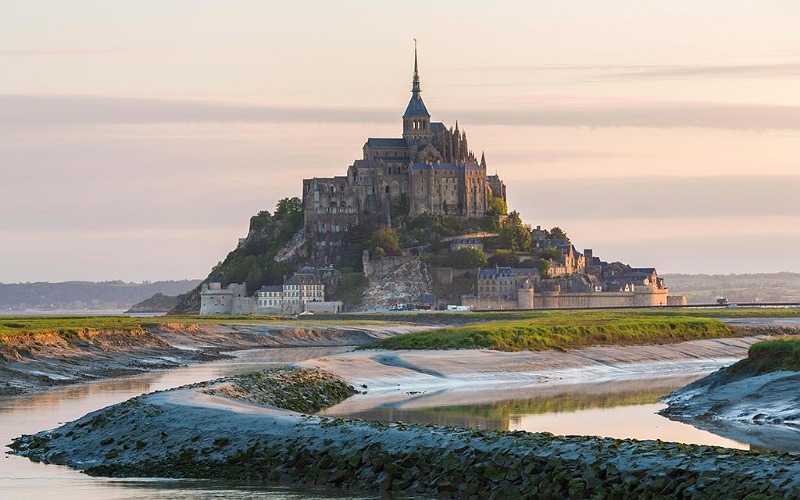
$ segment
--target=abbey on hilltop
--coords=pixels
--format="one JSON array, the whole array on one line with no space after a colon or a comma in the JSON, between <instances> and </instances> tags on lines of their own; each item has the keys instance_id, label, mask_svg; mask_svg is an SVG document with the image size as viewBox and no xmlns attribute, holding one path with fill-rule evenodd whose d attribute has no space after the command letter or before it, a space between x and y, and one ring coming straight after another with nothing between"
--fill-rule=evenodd
<instances>
[{"instance_id":1,"label":"abbey on hilltop","mask_svg":"<svg viewBox=\"0 0 800 500\"><path fill-rule=\"evenodd\" d=\"M405 215L415 216L424 213L462 217L484 217L491 197L505 198L505 186L497 175L487 176L485 158L482 153L480 162L469 148L466 133L457 126L448 128L442 122L433 122L421 96L420 80L415 46L412 96L402 117L403 131L401 138L368 138L363 147L363 158L353 161L345 176L303 179L303 204L306 240L311 242L312 260L318 264L332 263L340 256L345 237L356 225L368 221L390 224L392 216Z\"/></svg>"}]
</instances>

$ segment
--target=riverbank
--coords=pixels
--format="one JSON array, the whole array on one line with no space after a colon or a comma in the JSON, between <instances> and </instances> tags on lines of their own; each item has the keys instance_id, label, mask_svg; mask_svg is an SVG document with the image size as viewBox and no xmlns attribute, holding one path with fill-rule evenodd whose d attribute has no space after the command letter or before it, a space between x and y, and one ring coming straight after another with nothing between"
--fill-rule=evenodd
<instances>
[{"instance_id":1,"label":"riverbank","mask_svg":"<svg viewBox=\"0 0 800 500\"><path fill-rule=\"evenodd\" d=\"M746 356L751 345L767 337L752 337L697 340L673 344L632 346L601 346L565 351L536 351L506 352L483 350L425 350L413 351L361 350L305 361L300 366L327 371L342 377L367 393L354 396L326 413L339 415L361 411L370 407L390 404L399 408L442 406L499 401L530 395L532 387L541 390L561 386L624 380L654 379L705 374L729 365Z\"/></svg>"},{"instance_id":2,"label":"riverbank","mask_svg":"<svg viewBox=\"0 0 800 500\"><path fill-rule=\"evenodd\" d=\"M669 406L660 412L664 416L734 439L750 441L757 448L778 448L800 452L800 394L797 389L800 382L800 339L793 337L754 344L750 349L746 359L695 382L671 394L663 400Z\"/></svg>"},{"instance_id":3,"label":"riverbank","mask_svg":"<svg viewBox=\"0 0 800 500\"><path fill-rule=\"evenodd\" d=\"M383 494L475 498L564 498L568 497L629 498L653 495L677 496L697 494L717 498L743 498L749 494L800 499L800 465L793 456L647 441L621 440L515 432L495 432L403 424L372 423L298 414L293 400L306 400L305 396L277 398L267 407L246 400L254 381L243 384L235 378L150 394L95 412L55 430L17 440L18 452L33 459L85 469L90 475L218 478L323 485ZM220 396L219 387L237 386L236 400Z\"/></svg>"},{"instance_id":4,"label":"riverbank","mask_svg":"<svg viewBox=\"0 0 800 500\"><path fill-rule=\"evenodd\" d=\"M194 324L164 322L144 328L134 321L114 326L110 319L99 318L92 321L101 321L96 328L68 327L0 336L0 398L41 391L54 387L134 374L152 370L171 368L223 358L230 351L253 348L364 345L384 337L415 330L421 327L397 325L371 326L354 326L248 322L221 324L208 323Z\"/></svg>"}]
</instances>

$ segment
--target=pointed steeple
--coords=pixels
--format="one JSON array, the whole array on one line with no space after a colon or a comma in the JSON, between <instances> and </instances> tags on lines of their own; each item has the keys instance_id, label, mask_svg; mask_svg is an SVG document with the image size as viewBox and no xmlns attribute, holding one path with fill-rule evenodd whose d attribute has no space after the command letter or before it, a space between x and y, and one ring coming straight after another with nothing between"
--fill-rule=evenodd
<instances>
[{"instance_id":1,"label":"pointed steeple","mask_svg":"<svg viewBox=\"0 0 800 500\"><path fill-rule=\"evenodd\" d=\"M486 166L485 153L483 150L482 153L480 162L480 166L484 169L486 169Z\"/></svg>"},{"instance_id":2,"label":"pointed steeple","mask_svg":"<svg viewBox=\"0 0 800 500\"><path fill-rule=\"evenodd\" d=\"M421 93L419 73L418 70L417 45L417 41L418 40L414 39L415 44L414 55L414 71L412 85L412 93L415 98L420 98L419 94Z\"/></svg>"},{"instance_id":3,"label":"pointed steeple","mask_svg":"<svg viewBox=\"0 0 800 500\"><path fill-rule=\"evenodd\" d=\"M430 124L430 116L421 97L420 79L418 67L417 46L417 42L414 38L415 43L414 56L414 71L412 83L412 96L403 116L403 138L416 140L421 139L429 139L431 135Z\"/></svg>"}]
</instances>

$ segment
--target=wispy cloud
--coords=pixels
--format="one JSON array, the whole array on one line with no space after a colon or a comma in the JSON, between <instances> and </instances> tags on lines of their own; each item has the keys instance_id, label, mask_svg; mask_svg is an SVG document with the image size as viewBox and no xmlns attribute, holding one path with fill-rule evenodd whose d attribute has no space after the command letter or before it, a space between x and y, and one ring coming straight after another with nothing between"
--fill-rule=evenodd
<instances>
[{"instance_id":1,"label":"wispy cloud","mask_svg":"<svg viewBox=\"0 0 800 500\"><path fill-rule=\"evenodd\" d=\"M615 77L635 79L660 78L679 78L703 76L708 77L718 76L723 77L744 77L753 78L791 76L800 76L800 63L777 63L772 64L728 65L711 66L701 65L671 66L657 66L623 69L606 73L607 77L611 78Z\"/></svg>"},{"instance_id":2,"label":"wispy cloud","mask_svg":"<svg viewBox=\"0 0 800 500\"><path fill-rule=\"evenodd\" d=\"M260 104L234 104L195 100L43 95L0 95L0 123L20 125L40 125L51 124L74 125L166 123L393 123L397 118L397 109L385 108L264 105ZM702 128L746 130L800 130L800 106L716 103L712 102L621 101L577 102L570 104L529 103L524 106L503 106L455 111L443 109L440 115L455 116L466 122L487 125L579 127Z\"/></svg>"},{"instance_id":3,"label":"wispy cloud","mask_svg":"<svg viewBox=\"0 0 800 500\"><path fill-rule=\"evenodd\" d=\"M79 55L91 55L115 53L130 52L130 49L76 49L55 48L51 49L0 49L0 57L17 57L40 56L56 56Z\"/></svg>"},{"instance_id":4,"label":"wispy cloud","mask_svg":"<svg viewBox=\"0 0 800 500\"><path fill-rule=\"evenodd\" d=\"M534 181L516 181L515 191L527 195L520 204L528 204L530 198L531 207L524 207L527 213L535 213L543 219L605 220L652 219L686 219L728 217L745 219L749 217L787 217L800 218L800 207L796 201L796 193L800 192L800 176L752 176L733 177L635 177L574 179L569 181L569 197L554 191L545 184Z\"/></svg>"},{"instance_id":5,"label":"wispy cloud","mask_svg":"<svg viewBox=\"0 0 800 500\"><path fill-rule=\"evenodd\" d=\"M246 104L235 104L196 100L108 97L94 96L32 95L0 95L0 123L35 124L65 124L82 125L109 124L235 122L255 123L261 122L316 123L382 123L394 118L396 110L373 108L358 108L310 107Z\"/></svg>"},{"instance_id":6,"label":"wispy cloud","mask_svg":"<svg viewBox=\"0 0 800 500\"><path fill-rule=\"evenodd\" d=\"M606 64L602 65L582 64L506 66L490 68L494 70L529 73L569 73L580 74L585 78L607 80L636 79L660 79L706 77L731 77L752 78L775 77L791 77L800 76L800 62L731 64L715 65L698 64L684 65L620 65Z\"/></svg>"}]
</instances>

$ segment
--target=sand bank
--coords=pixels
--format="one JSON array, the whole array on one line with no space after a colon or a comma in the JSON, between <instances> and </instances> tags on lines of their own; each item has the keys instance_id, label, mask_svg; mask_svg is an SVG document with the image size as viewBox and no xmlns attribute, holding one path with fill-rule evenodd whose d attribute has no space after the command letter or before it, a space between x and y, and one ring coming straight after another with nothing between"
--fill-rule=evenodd
<instances>
[{"instance_id":1,"label":"sand bank","mask_svg":"<svg viewBox=\"0 0 800 500\"><path fill-rule=\"evenodd\" d=\"M300 366L325 370L342 377L367 394L357 395L326 411L330 415L352 414L375 406L390 404L398 408L427 407L482 403L527 396L561 386L620 381L654 380L678 376L693 377L712 372L747 356L748 347L764 337L710 339L663 345L595 347L571 351L505 352L483 350L439 351L402 351L362 350L301 362Z\"/></svg>"}]
</instances>

